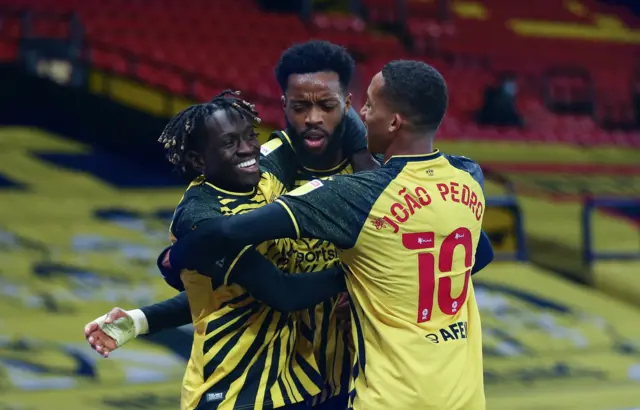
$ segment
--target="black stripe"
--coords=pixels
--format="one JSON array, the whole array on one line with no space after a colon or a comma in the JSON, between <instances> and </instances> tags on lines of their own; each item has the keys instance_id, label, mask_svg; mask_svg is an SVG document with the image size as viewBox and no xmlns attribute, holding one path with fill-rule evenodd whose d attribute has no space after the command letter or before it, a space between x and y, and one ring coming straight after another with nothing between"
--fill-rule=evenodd
<instances>
[{"instance_id":1,"label":"black stripe","mask_svg":"<svg viewBox=\"0 0 640 410\"><path fill-rule=\"evenodd\" d=\"M270 386L273 386L276 382L278 376L279 370L279 359L281 344L282 334L283 333L279 332L273 343L273 349L271 361L271 366L268 377L267 382L267 388L266 392L265 401L273 402L271 394ZM289 315L287 315L280 313L280 318L277 325L277 328L280 329L285 325ZM285 401L286 404L290 404L289 403Z\"/></svg>"},{"instance_id":2,"label":"black stripe","mask_svg":"<svg viewBox=\"0 0 640 410\"><path fill-rule=\"evenodd\" d=\"M295 334L294 332L290 332L289 336L287 339L287 346L286 351L288 355L292 351L291 340L295 338ZM293 322L291 316L289 316L287 322L287 327L291 330ZM294 391L293 386L291 386L289 382L286 378L282 378L291 391ZM289 356L288 359L290 363L292 359L294 358ZM290 398L291 401L294 398ZM282 368L284 369L283 370L287 368ZM286 366L286 362L285 365Z\"/></svg>"},{"instance_id":3,"label":"black stripe","mask_svg":"<svg viewBox=\"0 0 640 410\"><path fill-rule=\"evenodd\" d=\"M267 333L273 319L274 311L270 308L266 317L245 353L237 366L217 383L217 390L226 392L229 388L232 382L240 378L247 369L247 367L251 361L256 355L261 347L263 347ZM255 380L251 380L247 379L244 383L261 382L259 377ZM248 404L246 403L239 403L236 401L237 404Z\"/></svg>"},{"instance_id":4,"label":"black stripe","mask_svg":"<svg viewBox=\"0 0 640 410\"><path fill-rule=\"evenodd\" d=\"M246 205L250 208L242 212L247 212L254 209L258 208L264 204L264 199L258 200L256 195L252 197L242 198L229 203L226 203L222 206L228 210L232 215L237 213L236 208Z\"/></svg>"},{"instance_id":5,"label":"black stripe","mask_svg":"<svg viewBox=\"0 0 640 410\"><path fill-rule=\"evenodd\" d=\"M296 360L298 355L296 355L296 359L292 358L292 359L289 364L289 370L291 377L292 380L296 390L302 397L304 401L306 399L312 396L306 391L306 390L299 379L298 375L294 372L294 363Z\"/></svg>"},{"instance_id":6,"label":"black stripe","mask_svg":"<svg viewBox=\"0 0 640 410\"><path fill-rule=\"evenodd\" d=\"M366 365L366 360L364 339L361 321L359 319L357 310L351 298L349 299L352 315L356 329L357 343L358 361L362 370L364 376Z\"/></svg>"},{"instance_id":7,"label":"black stripe","mask_svg":"<svg viewBox=\"0 0 640 410\"><path fill-rule=\"evenodd\" d=\"M349 387L350 377L350 369L352 361L350 351L348 347L348 333L351 330L341 332L342 336L343 357L341 366L340 377L340 393L347 392Z\"/></svg>"},{"instance_id":8,"label":"black stripe","mask_svg":"<svg viewBox=\"0 0 640 410\"><path fill-rule=\"evenodd\" d=\"M236 331L246 324L246 319L257 309L262 305L258 302L254 302L241 308L234 309L221 317L212 321L207 324L207 334L214 332L226 323L236 320L236 322L221 331L208 339L203 344L203 354L205 354L217 343L224 337L235 331Z\"/></svg>"},{"instance_id":9,"label":"black stripe","mask_svg":"<svg viewBox=\"0 0 640 410\"><path fill-rule=\"evenodd\" d=\"M352 410L353 408L353 403L357 395L357 390L356 392L355 386L353 390L349 392L349 410Z\"/></svg>"},{"instance_id":10,"label":"black stripe","mask_svg":"<svg viewBox=\"0 0 640 410\"><path fill-rule=\"evenodd\" d=\"M285 405L289 405L293 403L291 403L291 399L289 396L285 385L282 378L279 378L278 381L278 385L283 395L283 398Z\"/></svg>"},{"instance_id":11,"label":"black stripe","mask_svg":"<svg viewBox=\"0 0 640 410\"><path fill-rule=\"evenodd\" d=\"M299 325L300 334L308 340L308 341L313 342L314 338L314 335L312 329L307 326L308 325L301 320L299 322L300 327Z\"/></svg>"},{"instance_id":12,"label":"black stripe","mask_svg":"<svg viewBox=\"0 0 640 410\"><path fill-rule=\"evenodd\" d=\"M211 360L204 365L203 372L203 378L205 381L210 378L220 364L225 358L234 346L235 347L242 336L247 329L247 326L236 333L220 350Z\"/></svg>"},{"instance_id":13,"label":"black stripe","mask_svg":"<svg viewBox=\"0 0 640 410\"><path fill-rule=\"evenodd\" d=\"M269 350L266 345L265 347L249 370L244 383L238 395L234 409L245 408L249 404L255 406L256 401L260 387L261 377L266 367ZM265 392L269 390L270 385L266 384ZM274 312L272 309L270 313Z\"/></svg>"},{"instance_id":14,"label":"black stripe","mask_svg":"<svg viewBox=\"0 0 640 410\"><path fill-rule=\"evenodd\" d=\"M301 369L318 388L322 390L324 387L324 381L319 373L300 355L296 353L296 359Z\"/></svg>"},{"instance_id":15,"label":"black stripe","mask_svg":"<svg viewBox=\"0 0 640 410\"><path fill-rule=\"evenodd\" d=\"M248 311L243 314L247 317L240 317L236 322L222 330L208 339L203 343L203 355L207 354L213 346L217 344L221 339L230 334L235 332L245 326L247 321L246 319L251 315Z\"/></svg>"},{"instance_id":16,"label":"black stripe","mask_svg":"<svg viewBox=\"0 0 640 410\"><path fill-rule=\"evenodd\" d=\"M231 310L223 315L207 323L206 333L208 334L215 331L218 328L243 314L248 311L251 311L260 307L261 303L257 301L254 301L244 306L236 307ZM221 309L230 303L225 304L220 307Z\"/></svg>"},{"instance_id":17,"label":"black stripe","mask_svg":"<svg viewBox=\"0 0 640 410\"><path fill-rule=\"evenodd\" d=\"M330 322L330 318L332 310L332 305L330 301L325 301L321 303L323 307L321 328L320 337L320 363L318 363L323 380L327 380L327 369L326 356L328 341L328 330Z\"/></svg>"},{"instance_id":18,"label":"black stripe","mask_svg":"<svg viewBox=\"0 0 640 410\"><path fill-rule=\"evenodd\" d=\"M250 294L247 292L244 293L234 298L228 300L220 305L219 309L220 309L229 305L233 305L242 302L250 297Z\"/></svg>"}]
</instances>

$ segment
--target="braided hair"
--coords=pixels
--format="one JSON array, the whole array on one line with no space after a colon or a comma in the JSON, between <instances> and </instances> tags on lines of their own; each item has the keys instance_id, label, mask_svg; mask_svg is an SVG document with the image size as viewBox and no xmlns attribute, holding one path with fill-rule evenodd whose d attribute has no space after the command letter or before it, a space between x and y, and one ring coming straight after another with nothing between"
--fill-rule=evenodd
<instances>
[{"instance_id":1,"label":"braided hair","mask_svg":"<svg viewBox=\"0 0 640 410\"><path fill-rule=\"evenodd\" d=\"M222 109L229 114L235 112L243 118L253 123L261 123L254 105L240 98L240 91L225 90L206 103L193 105L180 112L168 122L158 140L164 146L166 158L173 164L175 170L182 175L196 172L187 159L186 153L191 150L198 151L205 143L206 133L204 129L207 118Z\"/></svg>"}]
</instances>

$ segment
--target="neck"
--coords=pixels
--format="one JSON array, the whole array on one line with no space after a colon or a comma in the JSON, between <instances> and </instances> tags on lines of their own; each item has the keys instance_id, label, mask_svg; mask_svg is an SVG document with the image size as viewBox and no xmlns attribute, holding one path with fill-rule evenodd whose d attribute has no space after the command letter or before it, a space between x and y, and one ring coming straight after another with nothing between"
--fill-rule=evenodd
<instances>
[{"instance_id":1,"label":"neck","mask_svg":"<svg viewBox=\"0 0 640 410\"><path fill-rule=\"evenodd\" d=\"M398 135L394 138L384 154L385 163L391 156L403 155L424 155L429 154L434 151L433 146L434 133L423 133L421 134L406 134Z\"/></svg>"},{"instance_id":2,"label":"neck","mask_svg":"<svg viewBox=\"0 0 640 410\"><path fill-rule=\"evenodd\" d=\"M310 155L303 151L299 159L301 164L306 168L318 170L324 170L333 168L339 165L344 159L343 152L341 148L336 150L332 149L332 150L327 149L323 154L319 155Z\"/></svg>"},{"instance_id":3,"label":"neck","mask_svg":"<svg viewBox=\"0 0 640 410\"><path fill-rule=\"evenodd\" d=\"M227 181L217 179L210 176L205 175L206 181L217 188L221 190L226 191L230 193L234 193L243 194L252 192L256 186L248 185L234 184Z\"/></svg>"}]
</instances>

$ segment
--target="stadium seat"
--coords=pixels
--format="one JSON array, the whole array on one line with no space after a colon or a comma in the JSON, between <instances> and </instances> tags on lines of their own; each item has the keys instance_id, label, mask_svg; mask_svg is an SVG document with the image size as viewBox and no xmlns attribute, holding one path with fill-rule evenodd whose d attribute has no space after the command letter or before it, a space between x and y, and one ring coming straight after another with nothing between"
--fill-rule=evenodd
<instances>
[{"instance_id":1,"label":"stadium seat","mask_svg":"<svg viewBox=\"0 0 640 410\"><path fill-rule=\"evenodd\" d=\"M631 123L630 86L636 57L633 44L576 38L555 38L542 32L552 29L545 22L561 21L565 24L594 24L596 16L611 9L594 1L564 2L541 0L534 4L517 4L507 0L488 0L471 10L469 5L454 3L448 21L440 21L437 1L408 1L406 31L414 44L409 51L397 36L376 31L376 24L393 23L397 17L395 0L364 0L367 20L354 16L331 13L315 13L308 28L296 15L261 12L253 0L241 0L227 4L202 0L193 0L188 8L173 0L161 0L150 2L115 0L106 3L96 0L6 0L12 8L46 12L75 12L86 29L89 46L88 59L98 68L139 79L169 92L186 95L193 91L197 99L210 98L217 88L238 88L263 105L268 117L280 118L279 88L272 78L272 69L281 51L294 42L312 38L324 39L346 46L358 60L358 78L354 87L355 101L359 100L370 78L389 60L400 58L423 58L438 68L447 80L450 90L449 122L442 126L444 136L458 139L457 131L470 138L485 138L573 142L579 144L600 144L616 141L632 144L638 139L617 137L598 128L594 120L586 117L559 116L549 112L543 100L542 87L546 84L549 98L557 103L597 99L596 120L607 119L614 123ZM519 93L517 104L527 121L526 130L500 130L475 126L472 119L482 103L484 89L491 84L496 73L509 71L518 74ZM15 45L6 40L20 36L20 22L15 18L4 18L0 27L0 59L15 59ZM34 34L58 38L68 36L68 27L59 20L34 19ZM546 82L548 69L557 67L570 69L578 67L588 70L591 78L555 77ZM632 27L637 18L621 11L619 21ZM523 23L534 23L529 34L516 31ZM192 78L197 80L192 90Z\"/></svg>"}]
</instances>

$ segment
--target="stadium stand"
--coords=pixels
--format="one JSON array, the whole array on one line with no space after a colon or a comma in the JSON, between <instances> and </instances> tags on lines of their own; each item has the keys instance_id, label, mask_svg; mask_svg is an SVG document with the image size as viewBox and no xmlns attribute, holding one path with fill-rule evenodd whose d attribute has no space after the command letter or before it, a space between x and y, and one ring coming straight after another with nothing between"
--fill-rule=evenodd
<instances>
[{"instance_id":1,"label":"stadium stand","mask_svg":"<svg viewBox=\"0 0 640 410\"><path fill-rule=\"evenodd\" d=\"M0 5L0 64L25 60L19 46L25 37L65 38L74 34L67 15L73 12L85 33L81 56L86 64L86 90L156 117L166 117L193 101L206 100L222 88L238 88L256 102L268 128L282 126L280 91L273 77L273 66L281 51L292 43L314 37L346 45L358 60L359 77L353 91L357 102L371 75L391 58L424 58L443 72L451 90L451 109L439 135L442 151L468 155L482 164L488 179L486 189L495 206L488 211L485 224L502 259L477 277L477 293L484 320L488 409L573 409L618 410L640 407L640 332L634 323L640 323L638 216L640 192L640 131L631 129L609 129L631 121L631 86L638 73L639 18L625 9L590 0L515 2L507 0L463 1L407 1L407 9L397 8L394 0L363 0L360 15L318 11L305 23L297 15L262 12L252 0L225 1L191 0L188 7L175 0L1 0ZM104 361L98 361L79 335L81 325L117 304L130 308L171 295L154 271L156 251L165 244L167 218L182 194L174 180L76 141L36 128L0 127L0 260L0 288L4 292L0 307L0 408L54 409L176 409L183 367L189 329L136 342ZM472 118L481 105L484 90L502 72L517 73L519 89L517 104L526 122L524 129L477 125ZM591 114L561 114L556 108L578 101L592 103ZM140 136L155 141L156 135Z\"/></svg>"}]
</instances>

